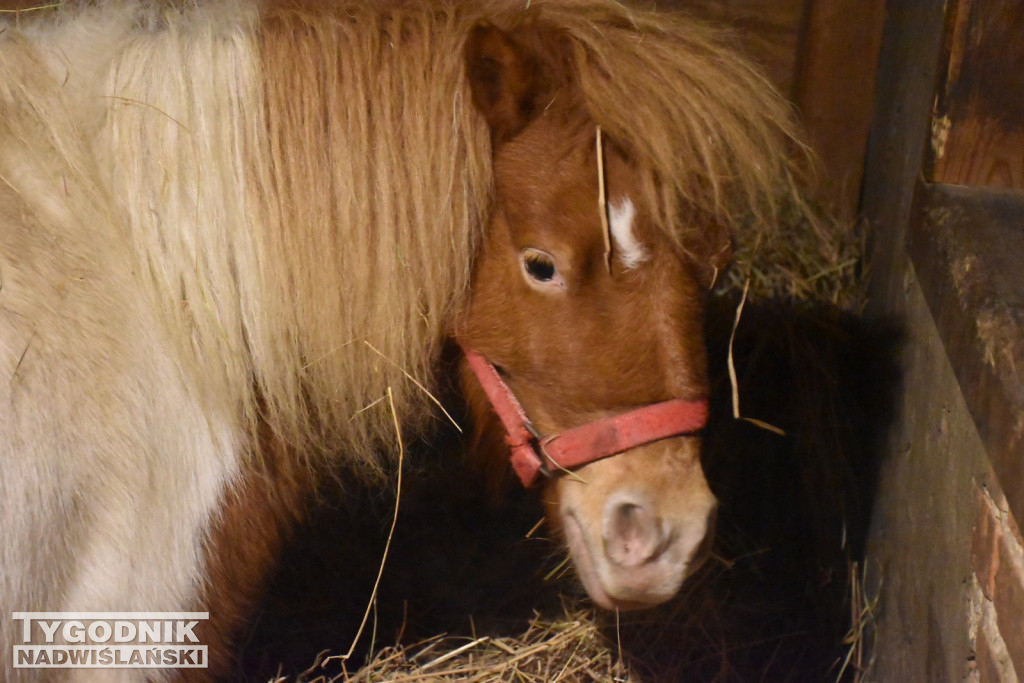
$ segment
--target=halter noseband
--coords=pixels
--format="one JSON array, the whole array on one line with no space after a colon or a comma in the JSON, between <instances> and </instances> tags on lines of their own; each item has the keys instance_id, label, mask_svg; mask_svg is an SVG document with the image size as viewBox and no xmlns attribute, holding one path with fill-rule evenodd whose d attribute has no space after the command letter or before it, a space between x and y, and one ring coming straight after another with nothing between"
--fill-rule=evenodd
<instances>
[{"instance_id":1,"label":"halter noseband","mask_svg":"<svg viewBox=\"0 0 1024 683\"><path fill-rule=\"evenodd\" d=\"M511 449L511 463L522 484L529 489L536 482L539 474L552 476L651 442L670 437L692 434L705 427L708 415L707 399L691 400L671 399L605 418L549 436L542 437L530 421L521 405L494 366L476 351L463 347L465 357L506 430L505 439Z\"/></svg>"}]
</instances>

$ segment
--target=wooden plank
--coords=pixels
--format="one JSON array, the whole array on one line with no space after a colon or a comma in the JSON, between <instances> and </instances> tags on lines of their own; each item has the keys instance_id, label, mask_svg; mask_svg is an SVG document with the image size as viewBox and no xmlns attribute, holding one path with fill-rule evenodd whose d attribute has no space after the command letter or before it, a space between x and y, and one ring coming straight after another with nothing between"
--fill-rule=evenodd
<instances>
[{"instance_id":1,"label":"wooden plank","mask_svg":"<svg viewBox=\"0 0 1024 683\"><path fill-rule=\"evenodd\" d=\"M908 235L908 251L960 387L996 474L1015 517L1024 520L1024 267L1024 231L1020 230L1024 214L1024 196L1016 192L919 183Z\"/></svg>"},{"instance_id":2,"label":"wooden plank","mask_svg":"<svg viewBox=\"0 0 1024 683\"><path fill-rule=\"evenodd\" d=\"M808 0L794 85L793 98L800 111L811 145L821 160L826 176L823 188L825 202L842 214L854 215L859 194L869 130L873 112L875 81L885 17L885 0Z\"/></svg>"},{"instance_id":3,"label":"wooden plank","mask_svg":"<svg viewBox=\"0 0 1024 683\"><path fill-rule=\"evenodd\" d=\"M950 4L945 51L947 67L938 91L932 126L930 163L926 164L925 175L932 182L1000 188L1024 189L1024 0L963 0Z\"/></svg>"}]
</instances>

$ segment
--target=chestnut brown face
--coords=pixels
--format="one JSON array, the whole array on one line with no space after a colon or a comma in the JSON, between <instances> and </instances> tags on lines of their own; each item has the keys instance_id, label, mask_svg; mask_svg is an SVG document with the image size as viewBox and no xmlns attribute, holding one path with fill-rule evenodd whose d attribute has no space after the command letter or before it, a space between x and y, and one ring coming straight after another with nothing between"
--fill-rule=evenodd
<instances>
[{"instance_id":1,"label":"chestnut brown face","mask_svg":"<svg viewBox=\"0 0 1024 683\"><path fill-rule=\"evenodd\" d=\"M487 26L478 28L467 45L468 72L476 103L491 127L494 152L495 201L481 250L475 262L470 305L458 338L498 367L538 431L548 435L675 397L692 401L708 396L702 323L704 292L682 250L654 225L627 157L609 139L600 155L607 201L600 205L596 126L570 92L561 91L568 79L557 73L558 60L544 65L511 36ZM662 439L595 462L548 481L544 494L549 520L563 535L579 575L593 600L602 607L626 609L654 605L671 598L703 559L717 506L700 466L700 438L696 436ZM494 423L492 409L470 378L467 393L478 423ZM507 451L496 438L491 456L507 468Z\"/></svg>"},{"instance_id":2,"label":"chestnut brown face","mask_svg":"<svg viewBox=\"0 0 1024 683\"><path fill-rule=\"evenodd\" d=\"M497 366L541 433L552 434L604 417L672 398L696 399L706 397L706 364L701 323L703 293L681 254L650 225L644 211L633 202L628 163L609 152L606 171L611 190L610 261L606 264L603 230L598 212L594 139L581 133L574 144L566 143L563 126L549 125L543 116L496 151L497 202L485 245L475 266L471 305L460 337ZM602 607L626 609L654 605L671 598L702 560L717 505L700 466L700 438L690 436L660 440L587 465L573 473L549 480L545 493L549 519L563 534L577 571L591 597ZM493 455L504 462L506 452Z\"/></svg>"}]
</instances>

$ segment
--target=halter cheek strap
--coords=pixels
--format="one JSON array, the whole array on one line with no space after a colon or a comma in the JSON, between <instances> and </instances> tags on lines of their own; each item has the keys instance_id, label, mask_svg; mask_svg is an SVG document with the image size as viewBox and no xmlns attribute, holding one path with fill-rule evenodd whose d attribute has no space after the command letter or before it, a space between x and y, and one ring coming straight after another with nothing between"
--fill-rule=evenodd
<instances>
[{"instance_id":1,"label":"halter cheek strap","mask_svg":"<svg viewBox=\"0 0 1024 683\"><path fill-rule=\"evenodd\" d=\"M551 476L561 471L568 471L594 461L615 455L635 447L670 437L692 434L706 426L708 414L707 399L693 400L671 399L605 418L546 437L542 437L530 421L521 405L493 365L477 352L464 347L463 351L470 367L475 374L506 431L505 439L511 450L511 463L522 484L528 488L535 484L540 474Z\"/></svg>"}]
</instances>

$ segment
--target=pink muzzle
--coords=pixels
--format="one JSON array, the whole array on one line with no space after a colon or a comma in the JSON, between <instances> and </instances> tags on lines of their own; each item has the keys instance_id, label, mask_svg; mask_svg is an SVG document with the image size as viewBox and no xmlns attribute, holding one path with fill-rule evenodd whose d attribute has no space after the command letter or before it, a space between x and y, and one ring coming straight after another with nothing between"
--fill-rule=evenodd
<instances>
[{"instance_id":1,"label":"pink muzzle","mask_svg":"<svg viewBox=\"0 0 1024 683\"><path fill-rule=\"evenodd\" d=\"M635 447L666 438L693 434L705 427L708 417L708 404L706 399L692 400L674 399L652 404L630 411L598 420L554 435L542 436L531 423L523 408L494 366L476 351L463 347L466 358L506 431L505 439L511 450L511 463L522 484L528 488L535 484L539 475L552 476L569 471L594 461L613 456Z\"/></svg>"}]
</instances>

